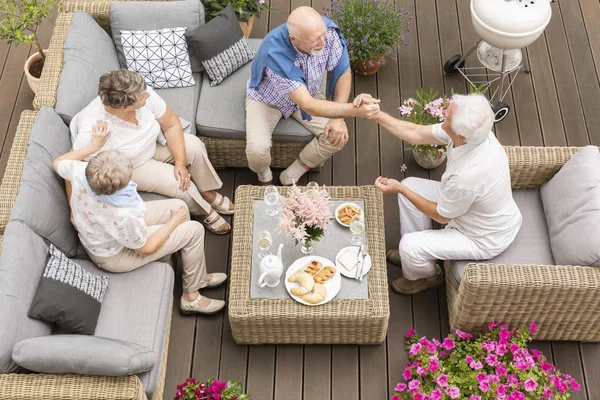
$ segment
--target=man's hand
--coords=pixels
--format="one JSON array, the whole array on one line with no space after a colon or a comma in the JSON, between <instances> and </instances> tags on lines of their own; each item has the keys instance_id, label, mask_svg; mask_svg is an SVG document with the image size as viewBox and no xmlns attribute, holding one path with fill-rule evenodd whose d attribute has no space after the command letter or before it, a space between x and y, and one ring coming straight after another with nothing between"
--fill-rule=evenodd
<instances>
[{"instance_id":1,"label":"man's hand","mask_svg":"<svg viewBox=\"0 0 600 400\"><path fill-rule=\"evenodd\" d=\"M107 127L107 122L102 120L97 120L95 124L93 125L92 130L92 137L91 144L92 148L96 151L100 150L108 140L111 134Z\"/></svg>"},{"instance_id":2,"label":"man's hand","mask_svg":"<svg viewBox=\"0 0 600 400\"><path fill-rule=\"evenodd\" d=\"M330 119L326 125L324 132L325 138L327 138L332 145L338 148L342 147L347 143L348 139L348 130L345 121L342 119Z\"/></svg>"},{"instance_id":3,"label":"man's hand","mask_svg":"<svg viewBox=\"0 0 600 400\"><path fill-rule=\"evenodd\" d=\"M185 191L189 189L190 183L190 174L187 169L185 163L176 162L174 166L174 175L176 179L180 183L179 185L180 189Z\"/></svg>"},{"instance_id":4,"label":"man's hand","mask_svg":"<svg viewBox=\"0 0 600 400\"><path fill-rule=\"evenodd\" d=\"M403 194L404 185L400 182L394 179L385 178L380 176L375 180L375 185L378 189L384 193L389 194Z\"/></svg>"},{"instance_id":5,"label":"man's hand","mask_svg":"<svg viewBox=\"0 0 600 400\"><path fill-rule=\"evenodd\" d=\"M373 98L370 94L359 94L352 103L355 108L355 115L362 118L369 119L375 119L379 118L380 114L380 109L379 104L381 100Z\"/></svg>"},{"instance_id":6,"label":"man's hand","mask_svg":"<svg viewBox=\"0 0 600 400\"><path fill-rule=\"evenodd\" d=\"M361 93L354 99L353 104L355 107L359 107L363 104L378 104L380 103L380 99L373 98L370 94Z\"/></svg>"}]
</instances>

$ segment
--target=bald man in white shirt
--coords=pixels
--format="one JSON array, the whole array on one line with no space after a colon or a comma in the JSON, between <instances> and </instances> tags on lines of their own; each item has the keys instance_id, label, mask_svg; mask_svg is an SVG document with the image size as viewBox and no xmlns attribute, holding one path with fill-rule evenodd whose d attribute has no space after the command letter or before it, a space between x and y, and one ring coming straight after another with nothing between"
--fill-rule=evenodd
<instances>
[{"instance_id":1,"label":"bald man in white shirt","mask_svg":"<svg viewBox=\"0 0 600 400\"><path fill-rule=\"evenodd\" d=\"M431 144L446 145L448 149L447 166L440 182L426 179L412 177L399 181L382 177L377 178L375 184L382 192L397 194L399 203L401 239L398 250L389 250L388 260L402 267L403 276L392 283L393 290L401 294L411 295L443 284L443 275L436 260L485 260L497 256L511 244L519 230L522 222L522 216L512 196L510 173L507 155L491 130L493 123L493 113L486 98L481 95L453 95L451 105L446 109L444 123L432 125L418 125L398 119L382 112L377 120L384 128L397 137L412 144ZM373 98L368 95L359 95L354 102L355 107ZM441 230L432 230L432 220L447 226Z\"/></svg>"}]
</instances>

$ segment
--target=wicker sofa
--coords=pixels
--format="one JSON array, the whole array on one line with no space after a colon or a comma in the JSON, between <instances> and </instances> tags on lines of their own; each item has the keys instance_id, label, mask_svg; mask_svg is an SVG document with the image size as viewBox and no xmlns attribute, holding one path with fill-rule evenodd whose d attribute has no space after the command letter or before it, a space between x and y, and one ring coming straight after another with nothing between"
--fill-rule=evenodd
<instances>
[{"instance_id":1,"label":"wicker sofa","mask_svg":"<svg viewBox=\"0 0 600 400\"><path fill-rule=\"evenodd\" d=\"M456 262L445 262L445 272L450 324L451 330L460 329L470 332L480 332L485 330L491 320L506 322L511 326L527 324L534 319L538 328L533 337L540 340L567 340L600 341L600 267L518 264L508 261L497 263L492 262L463 262L462 266ZM510 163L513 190L538 189L544 183L551 179L579 148L558 147L505 147ZM525 229L526 216L523 210L524 224L521 231ZM459 284L455 281L458 274L462 277ZM526 242L515 245L528 246Z\"/></svg>"},{"instance_id":2,"label":"wicker sofa","mask_svg":"<svg viewBox=\"0 0 600 400\"><path fill-rule=\"evenodd\" d=\"M170 332L174 276L172 266L158 262L149 267L134 271L138 275L122 274L110 274L109 289L105 299L96 331L101 336L133 342L143 335L142 344L153 349L156 363L150 372L129 376L101 376L38 374L16 369L11 359L10 349L16 342L30 338L55 334L51 325L28 318L26 313L45 261L38 254L46 254L46 242L66 244L64 239L55 239L67 230L70 243L78 243L76 232L70 227L62 179L50 177L52 168L50 159L58 152L68 151L70 144L68 129L56 114L53 120L64 135L60 140L54 136L56 132L40 114L53 116L53 109L44 108L40 111L24 111L21 116L0 190L0 232L3 247L0 256L0 328L3 337L0 346L0 400L14 400L40 398L49 399L88 399L159 400L163 398ZM76 262L94 273L100 273L77 247ZM148 307L152 316L139 308L150 291L155 299ZM163 280L157 284L140 284L140 278L145 282ZM146 388L144 382L151 383L152 389ZM32 272L31 264L36 264L36 272ZM57 207L62 200L66 204ZM45 149L43 143L49 144ZM32 204L36 207L33 213Z\"/></svg>"},{"instance_id":3,"label":"wicker sofa","mask_svg":"<svg viewBox=\"0 0 600 400\"><path fill-rule=\"evenodd\" d=\"M250 62L217 86L210 87L207 74L198 75L198 95L185 101L194 104L193 113L188 117L184 116L191 113L172 107L176 113L190 121L195 121L195 131L205 144L210 158L215 168L235 167L248 167L245 151L245 107L244 103L246 83L250 75ZM40 80L40 84L34 102L34 108L55 107L57 103L57 96L64 59L64 45L74 12L81 11L89 13L103 29L110 33L110 11L111 1L97 1L63 0L60 5L54 31L48 51L47 60ZM295 161L302 148L314 137L309 131L291 118L281 120L274 131L272 149L272 167L277 168L285 168ZM261 39L249 39L249 45L256 50L261 43ZM162 96L172 89L161 89L158 93ZM97 82L81 82L87 85L97 85ZM190 108L185 105L181 108Z\"/></svg>"}]
</instances>

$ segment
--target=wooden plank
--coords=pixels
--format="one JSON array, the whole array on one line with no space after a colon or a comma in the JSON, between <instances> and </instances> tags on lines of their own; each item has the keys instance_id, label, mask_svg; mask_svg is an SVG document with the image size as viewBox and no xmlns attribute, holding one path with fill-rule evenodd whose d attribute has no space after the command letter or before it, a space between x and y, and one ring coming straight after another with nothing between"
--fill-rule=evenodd
<instances>
[{"instance_id":1,"label":"wooden plank","mask_svg":"<svg viewBox=\"0 0 600 400\"><path fill-rule=\"evenodd\" d=\"M588 397L591 400L600 393L600 374L600 343L584 343L580 342L579 344L582 361L583 370L586 381Z\"/></svg>"},{"instance_id":2,"label":"wooden plank","mask_svg":"<svg viewBox=\"0 0 600 400\"><path fill-rule=\"evenodd\" d=\"M516 115L519 135L518 136L519 142L502 143L508 145L542 146L543 142L540 119L538 112L531 73L526 73L523 68L517 76L514 82L512 89L513 101L515 106L514 111ZM524 48L524 57L527 53Z\"/></svg>"},{"instance_id":3,"label":"wooden plank","mask_svg":"<svg viewBox=\"0 0 600 400\"><path fill-rule=\"evenodd\" d=\"M452 56L458 54L462 54L462 47L459 24L457 5L455 1L437 1L436 6L437 18L439 29L439 34L440 56L439 65L441 66ZM445 94L449 96L453 89L456 93L467 93L465 82L464 78L459 74L455 74L451 76L443 75L444 86L444 90L440 89L440 94Z\"/></svg>"},{"instance_id":4,"label":"wooden plank","mask_svg":"<svg viewBox=\"0 0 600 400\"><path fill-rule=\"evenodd\" d=\"M254 399L268 400L274 398L275 357L275 345L262 345L258 346L249 346L247 382L247 391L252 394Z\"/></svg>"},{"instance_id":5,"label":"wooden plank","mask_svg":"<svg viewBox=\"0 0 600 400\"><path fill-rule=\"evenodd\" d=\"M269 30L273 30L280 25L286 22L291 10L290 11L291 5L290 0L271 0L271 6L274 10L269 13Z\"/></svg>"},{"instance_id":6,"label":"wooden plank","mask_svg":"<svg viewBox=\"0 0 600 400\"><path fill-rule=\"evenodd\" d=\"M571 399L576 400L587 400L588 398L586 394L586 383L583 378L583 374L580 355L579 352L579 347L577 342L556 341L552 343L554 359L554 365L562 372L571 375L575 380L581 384L581 391L571 393ZM589 399L597 398L595 395Z\"/></svg>"},{"instance_id":7,"label":"wooden plank","mask_svg":"<svg viewBox=\"0 0 600 400\"><path fill-rule=\"evenodd\" d=\"M554 82L558 94L558 98L568 144L574 146L582 146L589 143L587 130L581 102L577 88L577 84L569 51L559 6L558 3L554 3L551 21L545 31L554 77ZM544 84L548 85L549 81Z\"/></svg>"},{"instance_id":8,"label":"wooden plank","mask_svg":"<svg viewBox=\"0 0 600 400\"><path fill-rule=\"evenodd\" d=\"M223 329L222 340L220 344L221 348L221 354L219 370L219 377L224 380L237 380L243 383L246 381L248 356L249 348L245 345L238 345L234 342L231 331L231 327L226 313L223 320Z\"/></svg>"},{"instance_id":9,"label":"wooden plank","mask_svg":"<svg viewBox=\"0 0 600 400\"><path fill-rule=\"evenodd\" d=\"M390 316L387 339L387 346L388 394L388 399L393 394L393 390L398 382L403 382L402 373L405 365L408 361L408 354L404 349L406 332L413 327L412 297L397 294L391 290L391 285L389 291ZM393 280L402 277L401 268L388 262L388 274L390 285Z\"/></svg>"},{"instance_id":10,"label":"wooden plank","mask_svg":"<svg viewBox=\"0 0 600 400\"><path fill-rule=\"evenodd\" d=\"M356 120L356 184L363 185L373 184L379 175L379 142L378 125L375 121L358 118ZM355 78L355 93L368 93L376 96L377 90L376 75L366 76L357 76Z\"/></svg>"},{"instance_id":11,"label":"wooden plank","mask_svg":"<svg viewBox=\"0 0 600 400\"><path fill-rule=\"evenodd\" d=\"M275 390L275 400L302 400L303 376L303 354L304 350L302 345L278 345L276 353Z\"/></svg>"},{"instance_id":12,"label":"wooden plank","mask_svg":"<svg viewBox=\"0 0 600 400\"><path fill-rule=\"evenodd\" d=\"M596 0L581 0L579 1L588 37L587 43L590 45L596 68L596 73L599 80L600 78L600 24L597 23L600 21L600 3Z\"/></svg>"},{"instance_id":13,"label":"wooden plank","mask_svg":"<svg viewBox=\"0 0 600 400\"><path fill-rule=\"evenodd\" d=\"M386 347L383 343L382 345L360 346L360 393L361 399L383 399L387 397L388 393L387 387L388 383L387 368Z\"/></svg>"},{"instance_id":14,"label":"wooden plank","mask_svg":"<svg viewBox=\"0 0 600 400\"><path fill-rule=\"evenodd\" d=\"M270 12L262 12L259 18L255 17L252 31L250 35L251 38L264 38L269 30L269 16ZM271 5L271 0L266 0L266 4Z\"/></svg>"},{"instance_id":15,"label":"wooden plank","mask_svg":"<svg viewBox=\"0 0 600 400\"><path fill-rule=\"evenodd\" d=\"M308 400L318 399L321 400L331 400L331 368L332 346L328 345L304 345L304 352L303 399Z\"/></svg>"},{"instance_id":16,"label":"wooden plank","mask_svg":"<svg viewBox=\"0 0 600 400\"><path fill-rule=\"evenodd\" d=\"M564 20L564 27L570 50L572 63L574 69L586 123L591 141L594 143L600 143L600 131L597 126L600 126L600 103L598 99L600 96L600 87L588 37L581 10L577 3L558 3L560 9ZM595 25L599 25L598 20ZM582 144L588 144L583 141Z\"/></svg>"},{"instance_id":17,"label":"wooden plank","mask_svg":"<svg viewBox=\"0 0 600 400\"><path fill-rule=\"evenodd\" d=\"M350 345L339 345L333 347L332 360L332 377L331 400L359 400L359 379L358 346ZM370 399L365 397L365 400Z\"/></svg>"}]
</instances>

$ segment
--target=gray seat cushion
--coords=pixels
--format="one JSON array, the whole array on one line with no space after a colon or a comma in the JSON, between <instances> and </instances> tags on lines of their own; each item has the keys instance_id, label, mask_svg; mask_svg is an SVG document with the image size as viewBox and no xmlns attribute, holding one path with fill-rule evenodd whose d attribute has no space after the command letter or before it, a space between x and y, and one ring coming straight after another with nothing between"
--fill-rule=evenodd
<instances>
[{"instance_id":1,"label":"gray seat cushion","mask_svg":"<svg viewBox=\"0 0 600 400\"><path fill-rule=\"evenodd\" d=\"M70 212L66 195L64 181L59 175L55 173L52 165L55 158L69 151L71 147L70 133L68 128L52 108L44 107L38 113L30 134L28 152L25 160L21 179L15 205L12 210L9 220L22 222L29 226L32 230L52 243L69 257L74 257L80 254L85 254L80 246L78 236L70 222Z\"/></svg>"},{"instance_id":2,"label":"gray seat cushion","mask_svg":"<svg viewBox=\"0 0 600 400\"><path fill-rule=\"evenodd\" d=\"M165 101L168 107L172 109L177 115L190 123L191 131L186 133L196 134L195 119L197 106L202 84L202 76L198 73L194 73L193 76L196 83L194 87L177 88L155 89L155 92L159 94Z\"/></svg>"},{"instance_id":3,"label":"gray seat cushion","mask_svg":"<svg viewBox=\"0 0 600 400\"><path fill-rule=\"evenodd\" d=\"M163 200L167 200L171 198L164 196L160 194L148 192L139 192L139 193L141 197L145 202L152 201Z\"/></svg>"},{"instance_id":4,"label":"gray seat cushion","mask_svg":"<svg viewBox=\"0 0 600 400\"><path fill-rule=\"evenodd\" d=\"M12 359L12 350L14 345L23 340L31 338L50 335L52 330L52 325L46 322L29 318L27 314L46 264L48 249L42 238L36 234L23 223L13 221L8 223L4 233L0 258L0 374L4 373L19 372L19 367Z\"/></svg>"},{"instance_id":5,"label":"gray seat cushion","mask_svg":"<svg viewBox=\"0 0 600 400\"><path fill-rule=\"evenodd\" d=\"M204 74L204 80L200 96L196 121L198 136L233 139L246 139L246 123L245 100L247 83L250 77L252 63L248 63L242 67L216 86L212 87L208 75ZM291 118L285 119L281 118L273 133L273 141L286 141L306 143L313 139L312 133L295 120ZM253 50L258 50L262 39L248 39L248 43Z\"/></svg>"},{"instance_id":6,"label":"gray seat cushion","mask_svg":"<svg viewBox=\"0 0 600 400\"><path fill-rule=\"evenodd\" d=\"M105 72L121 68L112 39L97 23L90 15L84 12L79 11L74 13L64 43L64 56L63 67L60 77L55 108L57 113L62 117L66 124L70 123L71 119L97 96L99 78Z\"/></svg>"},{"instance_id":7,"label":"gray seat cushion","mask_svg":"<svg viewBox=\"0 0 600 400\"><path fill-rule=\"evenodd\" d=\"M168 328L172 302L174 279L174 273L172 267L164 263L154 262L127 273L111 273L100 269L91 262L83 260L74 260L91 273L109 275L110 286L104 299L94 336L116 339L125 341L148 347L154 354L154 367L149 371L138 375L148 396L154 392L157 383L165 345L166 333Z\"/></svg>"},{"instance_id":8,"label":"gray seat cushion","mask_svg":"<svg viewBox=\"0 0 600 400\"><path fill-rule=\"evenodd\" d=\"M564 265L600 266L600 154L597 146L588 146L575 153L550 181L541 186L541 197L550 234L552 251L557 264Z\"/></svg>"},{"instance_id":9,"label":"gray seat cushion","mask_svg":"<svg viewBox=\"0 0 600 400\"><path fill-rule=\"evenodd\" d=\"M189 32L204 24L205 19L204 8L201 2L196 0L185 0L183 1L113 1L110 6L110 19L111 31L121 67L127 68L122 45L120 31L125 30L152 30L168 28L186 27ZM193 50L189 49L190 59L193 73L203 71L202 65Z\"/></svg>"},{"instance_id":10,"label":"gray seat cushion","mask_svg":"<svg viewBox=\"0 0 600 400\"><path fill-rule=\"evenodd\" d=\"M549 235L539 190L519 190L513 192L513 197L519 208L523 216L523 220L521 228L512 244L502 253L493 259L486 261L454 261L450 262L452 271L451 278L451 282L457 289L461 281L467 265L473 262L481 263L514 264L555 265L554 258L551 250Z\"/></svg>"},{"instance_id":11,"label":"gray seat cushion","mask_svg":"<svg viewBox=\"0 0 600 400\"><path fill-rule=\"evenodd\" d=\"M54 335L23 340L13 347L13 359L22 367L28 370L40 373L57 374L75 374L105 376L119 376L130 375L150 370L154 366L155 356L150 348L133 343L118 340L85 335Z\"/></svg>"}]
</instances>

